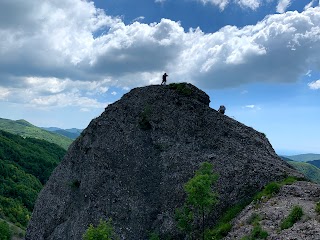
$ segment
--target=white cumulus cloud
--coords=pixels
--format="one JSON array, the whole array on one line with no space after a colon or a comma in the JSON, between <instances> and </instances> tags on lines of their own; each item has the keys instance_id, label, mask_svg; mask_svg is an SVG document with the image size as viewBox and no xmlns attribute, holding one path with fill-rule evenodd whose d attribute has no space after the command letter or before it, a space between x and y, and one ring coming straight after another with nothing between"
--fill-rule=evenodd
<instances>
[{"instance_id":1,"label":"white cumulus cloud","mask_svg":"<svg viewBox=\"0 0 320 240\"><path fill-rule=\"evenodd\" d=\"M210 3L211 4L219 7L221 11L222 9L222 12L229 3L229 0L197 0L203 3L204 4Z\"/></svg>"},{"instance_id":2,"label":"white cumulus cloud","mask_svg":"<svg viewBox=\"0 0 320 240\"><path fill-rule=\"evenodd\" d=\"M256 24L243 27L227 26L213 33L205 33L199 29L184 30L180 23L165 18L159 22L148 24L137 22L126 24L120 19L109 16L103 11L95 7L92 2L76 0L39 1L17 1L2 0L0 4L0 98L15 102L23 102L37 104L43 106L68 106L72 104L86 108L100 104L97 96L106 93L110 87L119 87L125 89L150 84L160 83L163 72L169 73L168 82L188 81L204 88L218 88L233 87L252 82L293 82L310 69L320 70L320 7L311 7L300 13L295 11L268 16ZM230 1L203 0L203 3L212 3L223 9ZM241 0L238 4L258 6L259 1L251 0ZM77 101L69 100L73 96Z\"/></svg>"},{"instance_id":3,"label":"white cumulus cloud","mask_svg":"<svg viewBox=\"0 0 320 240\"><path fill-rule=\"evenodd\" d=\"M196 0L204 4L210 4L216 6L222 11L230 4L236 4L243 8L249 8L253 10L255 10L260 7L261 3L261 0L236 0L232 1L228 0Z\"/></svg>"},{"instance_id":4,"label":"white cumulus cloud","mask_svg":"<svg viewBox=\"0 0 320 240\"><path fill-rule=\"evenodd\" d=\"M309 83L308 85L310 89L315 90L316 90L320 89L320 79Z\"/></svg>"},{"instance_id":5,"label":"white cumulus cloud","mask_svg":"<svg viewBox=\"0 0 320 240\"><path fill-rule=\"evenodd\" d=\"M286 10L290 5L292 0L279 0L278 4L276 8L276 11L279 13L284 13Z\"/></svg>"},{"instance_id":6,"label":"white cumulus cloud","mask_svg":"<svg viewBox=\"0 0 320 240\"><path fill-rule=\"evenodd\" d=\"M237 5L238 4L243 8L249 8L253 10L256 10L258 7L259 9L260 3L261 5L260 0L236 0Z\"/></svg>"}]
</instances>

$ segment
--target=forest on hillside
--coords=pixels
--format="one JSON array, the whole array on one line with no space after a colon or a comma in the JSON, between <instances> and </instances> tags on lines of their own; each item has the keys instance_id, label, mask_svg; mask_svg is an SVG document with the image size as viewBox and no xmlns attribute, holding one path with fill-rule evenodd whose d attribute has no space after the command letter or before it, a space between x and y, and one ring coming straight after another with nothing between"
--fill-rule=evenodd
<instances>
[{"instance_id":1,"label":"forest on hillside","mask_svg":"<svg viewBox=\"0 0 320 240\"><path fill-rule=\"evenodd\" d=\"M10 222L23 229L26 227L31 215L35 201L40 191L54 169L62 159L66 152L66 150L55 144L43 140L31 138L26 138L3 131L0 130L0 218Z\"/></svg>"}]
</instances>

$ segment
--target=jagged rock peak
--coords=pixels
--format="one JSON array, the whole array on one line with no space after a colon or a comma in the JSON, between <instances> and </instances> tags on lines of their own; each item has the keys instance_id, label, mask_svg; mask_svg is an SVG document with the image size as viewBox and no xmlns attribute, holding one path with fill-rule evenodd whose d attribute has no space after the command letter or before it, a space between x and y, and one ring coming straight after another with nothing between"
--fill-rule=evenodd
<instances>
[{"instance_id":1,"label":"jagged rock peak","mask_svg":"<svg viewBox=\"0 0 320 240\"><path fill-rule=\"evenodd\" d=\"M215 210L208 217L209 222L215 222L225 208L251 196L269 182L290 175L301 177L293 168L277 156L265 135L209 108L209 96L191 84L182 84L163 86L150 86L133 89L118 101L108 106L101 116L95 118L70 147L64 159L55 170L39 196L26 235L26 240L54 240L58 239L69 240L79 240L90 223L97 224L100 219L112 218L116 233L123 239L148 239L149 232L157 232L161 237L169 236L175 239L184 239L177 229L174 217L175 209L183 205L185 198L184 185L204 161L211 162L220 178L215 186L219 194L220 201Z\"/></svg>"}]
</instances>

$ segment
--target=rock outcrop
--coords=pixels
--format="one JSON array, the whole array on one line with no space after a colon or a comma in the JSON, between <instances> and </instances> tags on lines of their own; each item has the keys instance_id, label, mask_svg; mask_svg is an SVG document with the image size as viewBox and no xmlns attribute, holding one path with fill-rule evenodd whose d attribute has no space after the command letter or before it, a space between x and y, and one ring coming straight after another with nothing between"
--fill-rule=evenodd
<instances>
[{"instance_id":1,"label":"rock outcrop","mask_svg":"<svg viewBox=\"0 0 320 240\"><path fill-rule=\"evenodd\" d=\"M209 96L189 83L165 86L150 86L133 89L118 101L108 106L102 114L91 122L78 139L71 145L67 154L61 163L55 170L37 200L31 220L27 230L26 240L79 240L90 223L97 224L100 219L112 218L116 233L123 239L148 239L148 233L156 232L163 236L171 236L178 239L174 218L175 209L183 204L185 197L183 186L192 177L203 161L211 162L220 176L215 188L218 192L220 200L215 212L209 216L213 223L225 208L247 197L251 196L270 181L279 180L289 175L302 176L277 156L264 134L256 131L209 107Z\"/></svg>"},{"instance_id":2,"label":"rock outcrop","mask_svg":"<svg viewBox=\"0 0 320 240\"><path fill-rule=\"evenodd\" d=\"M316 212L316 205L320 198L320 185L309 182L300 181L290 185L286 185L281 188L279 193L266 201L263 201L259 204L253 203L249 205L240 213L238 217L233 220L234 225L225 240L241 239L245 236L249 236L253 228L252 224L249 224L250 220L254 215L260 218L259 223L262 230L267 232L269 236L265 239L272 240L300 239L307 240L316 240L320 239L320 217L318 212ZM287 217L294 206L300 206L304 212L302 218L291 227L287 229L281 230L281 222Z\"/></svg>"}]
</instances>

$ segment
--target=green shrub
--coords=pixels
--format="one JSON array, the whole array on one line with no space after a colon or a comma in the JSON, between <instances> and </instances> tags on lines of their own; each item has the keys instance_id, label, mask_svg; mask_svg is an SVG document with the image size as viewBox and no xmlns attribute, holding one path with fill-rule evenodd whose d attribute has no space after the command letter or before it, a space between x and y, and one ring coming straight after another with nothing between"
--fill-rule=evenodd
<instances>
[{"instance_id":1,"label":"green shrub","mask_svg":"<svg viewBox=\"0 0 320 240\"><path fill-rule=\"evenodd\" d=\"M249 218L247 221L248 224L252 224L252 225L256 224L261 220L261 216L259 214L255 213L253 213Z\"/></svg>"},{"instance_id":2,"label":"green shrub","mask_svg":"<svg viewBox=\"0 0 320 240\"><path fill-rule=\"evenodd\" d=\"M242 240L250 240L252 239L248 236L245 236L240 239Z\"/></svg>"},{"instance_id":3,"label":"green shrub","mask_svg":"<svg viewBox=\"0 0 320 240\"><path fill-rule=\"evenodd\" d=\"M272 196L280 191L281 184L279 183L274 182L270 182L265 186L263 190L255 195L254 200L257 201L261 200L264 196L265 197L268 199Z\"/></svg>"},{"instance_id":4,"label":"green shrub","mask_svg":"<svg viewBox=\"0 0 320 240\"><path fill-rule=\"evenodd\" d=\"M0 240L11 240L11 238L12 234L9 226L7 222L3 221L0 221Z\"/></svg>"},{"instance_id":5,"label":"green shrub","mask_svg":"<svg viewBox=\"0 0 320 240\"><path fill-rule=\"evenodd\" d=\"M299 206L294 206L290 213L282 222L280 226L281 228L281 230L286 229L287 229L293 226L294 224L295 223L300 220L303 215L303 211L301 207Z\"/></svg>"},{"instance_id":6,"label":"green shrub","mask_svg":"<svg viewBox=\"0 0 320 240\"><path fill-rule=\"evenodd\" d=\"M262 230L261 225L258 223L257 225L256 223L251 233L251 238L252 240L257 239L266 239L268 237L268 233L266 231Z\"/></svg>"},{"instance_id":7,"label":"green shrub","mask_svg":"<svg viewBox=\"0 0 320 240\"><path fill-rule=\"evenodd\" d=\"M154 232L153 232L149 234L149 240L160 240L160 238L158 234Z\"/></svg>"},{"instance_id":8,"label":"green shrub","mask_svg":"<svg viewBox=\"0 0 320 240\"><path fill-rule=\"evenodd\" d=\"M249 236L245 236L240 239L243 240L251 240L262 239L266 239L268 237L268 233L262 229L260 224L257 219L257 216L260 216L258 215L254 215L253 219L255 219L254 222L254 226Z\"/></svg>"},{"instance_id":9,"label":"green shrub","mask_svg":"<svg viewBox=\"0 0 320 240\"><path fill-rule=\"evenodd\" d=\"M74 189L74 190L79 188L81 183L79 180L73 180L70 184L71 188Z\"/></svg>"},{"instance_id":10,"label":"green shrub","mask_svg":"<svg viewBox=\"0 0 320 240\"><path fill-rule=\"evenodd\" d=\"M16 199L8 198L1 196L0 197L0 214L1 216L5 216L9 221L24 229L26 227L29 220L30 213L24 205L20 201Z\"/></svg>"},{"instance_id":11,"label":"green shrub","mask_svg":"<svg viewBox=\"0 0 320 240\"><path fill-rule=\"evenodd\" d=\"M188 96L192 94L192 90L188 87L186 83L172 83L168 85L170 89L174 89L180 94Z\"/></svg>"},{"instance_id":12,"label":"green shrub","mask_svg":"<svg viewBox=\"0 0 320 240\"><path fill-rule=\"evenodd\" d=\"M152 128L151 124L150 123L151 108L148 104L144 109L144 110L140 115L139 125L141 129L146 130L148 130Z\"/></svg>"},{"instance_id":13,"label":"green shrub","mask_svg":"<svg viewBox=\"0 0 320 240\"><path fill-rule=\"evenodd\" d=\"M101 220L100 221L99 225L96 227L94 227L91 223L90 225L83 236L83 240L112 240L117 239L116 234L115 236L114 230L112 224L112 220L110 219L109 218L108 222Z\"/></svg>"},{"instance_id":14,"label":"green shrub","mask_svg":"<svg viewBox=\"0 0 320 240\"><path fill-rule=\"evenodd\" d=\"M281 182L281 185L290 185L297 181L297 178L292 176L290 176L288 177Z\"/></svg>"},{"instance_id":15,"label":"green shrub","mask_svg":"<svg viewBox=\"0 0 320 240\"><path fill-rule=\"evenodd\" d=\"M227 222L229 223L222 223L216 226L212 229L207 229L205 232L205 239L211 239L218 240L222 239L227 236L232 227L231 223Z\"/></svg>"},{"instance_id":16,"label":"green shrub","mask_svg":"<svg viewBox=\"0 0 320 240\"><path fill-rule=\"evenodd\" d=\"M265 193L268 195L272 195L278 193L280 190L280 186L279 184L275 182L272 182L270 183L265 186Z\"/></svg>"},{"instance_id":17,"label":"green shrub","mask_svg":"<svg viewBox=\"0 0 320 240\"><path fill-rule=\"evenodd\" d=\"M225 223L229 222L237 216L250 202L248 199L247 201L243 201L239 203L234 205L227 209L221 218L219 222L221 223Z\"/></svg>"},{"instance_id":18,"label":"green shrub","mask_svg":"<svg viewBox=\"0 0 320 240\"><path fill-rule=\"evenodd\" d=\"M320 214L320 202L318 202L317 201L315 210L317 214Z\"/></svg>"},{"instance_id":19,"label":"green shrub","mask_svg":"<svg viewBox=\"0 0 320 240\"><path fill-rule=\"evenodd\" d=\"M216 240L221 239L226 236L231 229L232 227L231 222L247 205L251 202L251 198L250 200L243 201L233 206L226 210L222 217L221 217L216 225L211 229L207 229L206 234L206 239L214 239Z\"/></svg>"}]
</instances>

